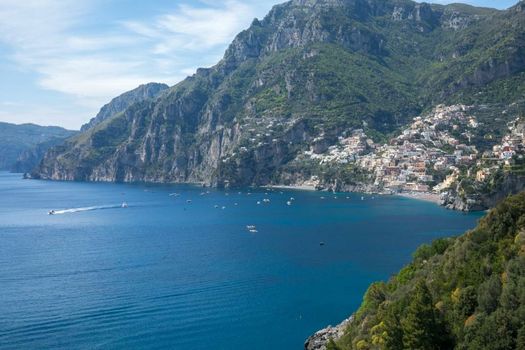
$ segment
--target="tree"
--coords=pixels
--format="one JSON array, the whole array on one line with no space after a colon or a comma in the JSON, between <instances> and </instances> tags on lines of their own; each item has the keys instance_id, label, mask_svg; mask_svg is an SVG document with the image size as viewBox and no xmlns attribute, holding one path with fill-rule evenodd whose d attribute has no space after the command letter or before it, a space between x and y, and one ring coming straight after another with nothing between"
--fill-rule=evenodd
<instances>
[{"instance_id":1,"label":"tree","mask_svg":"<svg viewBox=\"0 0 525 350\"><path fill-rule=\"evenodd\" d=\"M492 313L497 309L501 292L501 283L498 275L495 274L490 277L490 279L482 284L479 289L478 303L482 311L488 314Z\"/></svg>"},{"instance_id":2,"label":"tree","mask_svg":"<svg viewBox=\"0 0 525 350\"><path fill-rule=\"evenodd\" d=\"M519 330L518 332L516 344L516 350L525 350L525 325L523 325Z\"/></svg>"},{"instance_id":3,"label":"tree","mask_svg":"<svg viewBox=\"0 0 525 350\"><path fill-rule=\"evenodd\" d=\"M341 349L331 337L326 345L326 349L329 350L339 350Z\"/></svg>"},{"instance_id":4,"label":"tree","mask_svg":"<svg viewBox=\"0 0 525 350\"><path fill-rule=\"evenodd\" d=\"M392 306L386 310L384 317L384 322L386 334L385 338L384 347L385 350L397 350L403 348L403 331L398 317L396 311Z\"/></svg>"},{"instance_id":5,"label":"tree","mask_svg":"<svg viewBox=\"0 0 525 350\"><path fill-rule=\"evenodd\" d=\"M430 350L439 348L438 343L437 332L439 325L436 321L436 317L431 294L425 282L421 279L416 285L413 296L408 308L406 316L401 322L403 333L403 345L405 349L416 350Z\"/></svg>"}]
</instances>

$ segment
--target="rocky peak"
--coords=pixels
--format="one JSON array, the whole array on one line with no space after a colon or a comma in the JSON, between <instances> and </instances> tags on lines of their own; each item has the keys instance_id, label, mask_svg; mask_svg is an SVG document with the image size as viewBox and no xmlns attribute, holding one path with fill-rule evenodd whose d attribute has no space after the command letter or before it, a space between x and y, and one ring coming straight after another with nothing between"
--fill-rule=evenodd
<instances>
[{"instance_id":1,"label":"rocky peak","mask_svg":"<svg viewBox=\"0 0 525 350\"><path fill-rule=\"evenodd\" d=\"M123 111L133 104L142 101L156 97L163 91L169 88L169 85L158 83L149 83L141 85L135 89L127 92L113 99L109 103L102 107L97 116L91 119L90 122L81 127L81 131L85 131L99 124L105 120L118 113Z\"/></svg>"},{"instance_id":2,"label":"rocky peak","mask_svg":"<svg viewBox=\"0 0 525 350\"><path fill-rule=\"evenodd\" d=\"M516 12L525 12L525 0L521 0L520 2L515 5L512 9Z\"/></svg>"}]
</instances>

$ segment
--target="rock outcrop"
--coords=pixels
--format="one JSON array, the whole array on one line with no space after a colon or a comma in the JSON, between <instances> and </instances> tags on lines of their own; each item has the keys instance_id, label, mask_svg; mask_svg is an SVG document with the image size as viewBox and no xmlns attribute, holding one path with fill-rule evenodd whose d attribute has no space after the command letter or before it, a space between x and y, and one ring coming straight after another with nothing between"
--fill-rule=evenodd
<instances>
[{"instance_id":1,"label":"rock outcrop","mask_svg":"<svg viewBox=\"0 0 525 350\"><path fill-rule=\"evenodd\" d=\"M498 184L489 192L485 192L482 188L471 190L469 194L465 192L464 185L460 182L454 187L442 195L441 204L442 205L449 209L468 212L469 211L480 211L490 209L510 195L518 193L525 190L525 176L510 174L504 174Z\"/></svg>"},{"instance_id":2,"label":"rock outcrop","mask_svg":"<svg viewBox=\"0 0 525 350\"><path fill-rule=\"evenodd\" d=\"M304 346L305 350L327 350L327 345L330 340L337 341L343 336L346 329L353 319L353 316L350 317L334 327L330 326L318 331L307 339Z\"/></svg>"}]
</instances>

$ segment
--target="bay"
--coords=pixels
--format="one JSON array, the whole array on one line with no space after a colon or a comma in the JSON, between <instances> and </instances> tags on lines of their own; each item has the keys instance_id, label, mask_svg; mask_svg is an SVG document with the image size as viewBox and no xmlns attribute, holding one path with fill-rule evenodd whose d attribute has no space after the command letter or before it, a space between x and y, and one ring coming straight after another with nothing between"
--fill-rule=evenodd
<instances>
[{"instance_id":1,"label":"bay","mask_svg":"<svg viewBox=\"0 0 525 350\"><path fill-rule=\"evenodd\" d=\"M416 247L439 237L457 235L475 226L480 214L465 214L446 210L430 203L392 196L348 195L302 191L253 189L222 191L186 185L112 184L22 180L20 174L0 173L0 348L5 349L38 348L71 349L302 349L306 337L329 324L334 324L349 316L358 307L369 284L374 281L387 279L409 261ZM58 215L48 215L48 210L56 210ZM257 232L248 232L252 224Z\"/></svg>"}]
</instances>

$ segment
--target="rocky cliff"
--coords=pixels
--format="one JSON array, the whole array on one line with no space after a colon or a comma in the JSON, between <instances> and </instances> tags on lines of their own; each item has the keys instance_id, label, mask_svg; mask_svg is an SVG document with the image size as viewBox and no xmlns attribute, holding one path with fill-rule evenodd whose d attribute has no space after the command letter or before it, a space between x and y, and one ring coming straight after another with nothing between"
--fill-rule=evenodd
<instances>
[{"instance_id":1,"label":"rocky cliff","mask_svg":"<svg viewBox=\"0 0 525 350\"><path fill-rule=\"evenodd\" d=\"M469 191L472 193L465 193L464 183L460 182L456 184L442 195L441 204L442 205L450 209L468 212L469 211L477 211L486 210L493 207L508 196L519 192L525 190L525 176L508 173L502 175L500 181L495 188L488 192L481 188L476 189Z\"/></svg>"},{"instance_id":2,"label":"rocky cliff","mask_svg":"<svg viewBox=\"0 0 525 350\"><path fill-rule=\"evenodd\" d=\"M107 104L103 106L97 115L81 127L81 131L83 132L101 123L116 114L122 112L133 104L142 101L155 98L163 91L169 88L169 86L165 84L155 83L149 83L140 86L133 90L127 92L113 99Z\"/></svg>"},{"instance_id":3,"label":"rocky cliff","mask_svg":"<svg viewBox=\"0 0 525 350\"><path fill-rule=\"evenodd\" d=\"M334 326L329 326L323 329L318 331L307 339L305 342L304 347L305 350L327 350L327 345L331 342L337 341L343 337L345 331L353 320L353 316Z\"/></svg>"},{"instance_id":4,"label":"rocky cliff","mask_svg":"<svg viewBox=\"0 0 525 350\"><path fill-rule=\"evenodd\" d=\"M332 146L342 135L361 128L374 139L381 140L405 124L415 115L439 102L481 96L484 103L511 102L523 86L523 79L516 78L525 68L523 60L524 14L516 10L500 11L456 5L447 6L420 4L407 0L294 0L274 7L263 20L254 20L251 26L236 37L219 63L210 69L199 69L195 75L164 91L156 98L137 102L112 114L95 120L82 134L47 153L35 175L45 179L103 181L196 182L219 186L261 185L306 180L313 176L324 176L321 169L301 167L300 156L317 140ZM341 186L357 186L353 172L339 169ZM501 92L498 83L511 88Z\"/></svg>"}]
</instances>

